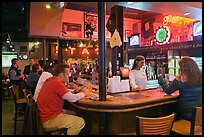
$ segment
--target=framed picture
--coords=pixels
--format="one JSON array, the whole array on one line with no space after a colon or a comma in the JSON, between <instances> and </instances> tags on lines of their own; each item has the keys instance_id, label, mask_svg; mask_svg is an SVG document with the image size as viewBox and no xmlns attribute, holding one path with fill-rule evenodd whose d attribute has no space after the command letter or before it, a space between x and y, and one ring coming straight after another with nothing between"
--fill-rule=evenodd
<instances>
[{"instance_id":1,"label":"framed picture","mask_svg":"<svg viewBox=\"0 0 204 137\"><path fill-rule=\"evenodd\" d=\"M125 30L125 40L123 41L128 42L128 38L130 37L131 33L131 31L129 30Z\"/></svg>"},{"instance_id":2,"label":"framed picture","mask_svg":"<svg viewBox=\"0 0 204 137\"><path fill-rule=\"evenodd\" d=\"M61 37L68 37L81 38L82 37L81 24L69 23L63 22L62 24Z\"/></svg>"},{"instance_id":3,"label":"framed picture","mask_svg":"<svg viewBox=\"0 0 204 137\"><path fill-rule=\"evenodd\" d=\"M89 13L84 13L84 37L87 38L98 38L98 19L97 15Z\"/></svg>"}]
</instances>

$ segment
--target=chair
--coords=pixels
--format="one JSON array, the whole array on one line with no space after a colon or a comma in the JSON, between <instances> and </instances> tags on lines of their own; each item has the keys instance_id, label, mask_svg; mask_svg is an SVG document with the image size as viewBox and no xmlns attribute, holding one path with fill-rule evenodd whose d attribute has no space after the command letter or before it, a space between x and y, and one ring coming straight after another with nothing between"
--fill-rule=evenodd
<instances>
[{"instance_id":1,"label":"chair","mask_svg":"<svg viewBox=\"0 0 204 137\"><path fill-rule=\"evenodd\" d=\"M192 121L190 121L183 119L176 121L175 120L172 128L172 132L177 134L184 135L202 135L202 107L195 107L194 109L193 107L192 116Z\"/></svg>"},{"instance_id":2,"label":"chair","mask_svg":"<svg viewBox=\"0 0 204 137\"><path fill-rule=\"evenodd\" d=\"M175 115L175 113L171 113L173 114L167 116L161 117L152 118L136 116L136 131L137 135L169 135L170 131L171 131Z\"/></svg>"},{"instance_id":3,"label":"chair","mask_svg":"<svg viewBox=\"0 0 204 137\"><path fill-rule=\"evenodd\" d=\"M27 106L26 111L24 117L23 129L22 130L22 135L66 135L67 133L67 128L63 128L54 130L50 130L48 131L44 129L42 123L41 123L37 107L37 105L34 99L32 98L30 98L27 103Z\"/></svg>"},{"instance_id":4,"label":"chair","mask_svg":"<svg viewBox=\"0 0 204 137\"><path fill-rule=\"evenodd\" d=\"M28 99L26 98L19 98L18 91L18 85L12 85L14 86L10 86L9 89L13 98L15 110L14 108L14 135L16 135L16 129L17 121L17 117L23 116L22 114L18 113L18 112L20 105L25 104L23 105L27 105L27 103ZM26 92L24 89L24 94L25 96Z\"/></svg>"}]
</instances>

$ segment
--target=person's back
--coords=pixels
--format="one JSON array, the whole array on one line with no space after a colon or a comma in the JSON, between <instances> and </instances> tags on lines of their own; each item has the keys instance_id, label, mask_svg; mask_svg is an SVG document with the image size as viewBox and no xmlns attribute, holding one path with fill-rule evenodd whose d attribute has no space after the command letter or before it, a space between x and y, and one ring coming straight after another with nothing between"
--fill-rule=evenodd
<instances>
[{"instance_id":1,"label":"person's back","mask_svg":"<svg viewBox=\"0 0 204 137\"><path fill-rule=\"evenodd\" d=\"M202 73L199 69L198 66L195 61L188 57L183 57L183 58L179 60L180 72L173 81L170 85L167 84L162 77L163 76L159 76L158 81L158 82L162 87L164 92L170 95L172 93L178 90L179 90L178 106L177 111L178 109L178 114L179 118L183 118L189 120L191 120L192 112L193 107L200 106L202 106Z\"/></svg>"},{"instance_id":2,"label":"person's back","mask_svg":"<svg viewBox=\"0 0 204 137\"><path fill-rule=\"evenodd\" d=\"M33 72L29 73L29 74L26 81L27 88L30 93L31 91L33 96L34 95L36 86L39 78L39 75L34 72Z\"/></svg>"},{"instance_id":3,"label":"person's back","mask_svg":"<svg viewBox=\"0 0 204 137\"><path fill-rule=\"evenodd\" d=\"M178 101L178 107L179 107L178 109L180 117L186 118L186 119L190 120L192 115L191 116L192 112L192 108L198 106L202 106L202 84L200 83L196 84L192 86L185 82L181 83L181 88L179 93L180 93Z\"/></svg>"},{"instance_id":4,"label":"person's back","mask_svg":"<svg viewBox=\"0 0 204 137\"><path fill-rule=\"evenodd\" d=\"M46 79L47 79L53 76L50 72L43 72L39 78L36 86L34 96L33 97L36 102L37 100L37 98L41 88L42 88L42 86Z\"/></svg>"},{"instance_id":5,"label":"person's back","mask_svg":"<svg viewBox=\"0 0 204 137\"><path fill-rule=\"evenodd\" d=\"M41 88L42 88L42 86L46 79L51 78L49 77L53 77L52 73L54 65L52 62L53 61L47 61L44 65L43 67L44 71L44 73L43 71L39 78L35 89L35 93L33 97L36 102L37 102L37 98Z\"/></svg>"}]
</instances>

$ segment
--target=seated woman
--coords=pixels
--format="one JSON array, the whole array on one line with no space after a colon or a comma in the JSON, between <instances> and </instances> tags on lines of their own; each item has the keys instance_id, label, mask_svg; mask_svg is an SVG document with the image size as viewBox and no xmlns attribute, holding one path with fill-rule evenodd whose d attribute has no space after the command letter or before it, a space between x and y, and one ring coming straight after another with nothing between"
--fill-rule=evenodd
<instances>
[{"instance_id":1,"label":"seated woman","mask_svg":"<svg viewBox=\"0 0 204 137\"><path fill-rule=\"evenodd\" d=\"M162 87L165 93L170 94L178 90L179 90L178 109L175 110L178 110L178 117L176 118L180 118L184 119L191 120L192 112L192 108L196 106L202 106L202 73L198 66L194 60L188 57L183 57L183 58L179 60L180 72L169 86L160 75L158 78L158 82Z\"/></svg>"},{"instance_id":2,"label":"seated woman","mask_svg":"<svg viewBox=\"0 0 204 137\"><path fill-rule=\"evenodd\" d=\"M27 89L30 93L31 91L33 96L34 95L35 89L37 85L38 80L40 76L38 73L40 71L41 71L42 68L41 67L39 64L35 64L33 65L32 66L32 70L30 74L28 76L26 81Z\"/></svg>"}]
</instances>

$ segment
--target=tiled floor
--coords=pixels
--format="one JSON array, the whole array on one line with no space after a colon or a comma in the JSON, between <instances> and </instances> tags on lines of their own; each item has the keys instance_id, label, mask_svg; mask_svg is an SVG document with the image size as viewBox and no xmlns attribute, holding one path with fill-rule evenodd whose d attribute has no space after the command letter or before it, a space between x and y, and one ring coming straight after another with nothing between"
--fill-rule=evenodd
<instances>
[{"instance_id":1,"label":"tiled floor","mask_svg":"<svg viewBox=\"0 0 204 137\"><path fill-rule=\"evenodd\" d=\"M2 97L2 135L13 135L14 133L13 129L14 127L13 116L14 118L14 103L12 97ZM17 126L16 136L17 135L21 135L23 123L23 118L25 117L18 117Z\"/></svg>"}]
</instances>

